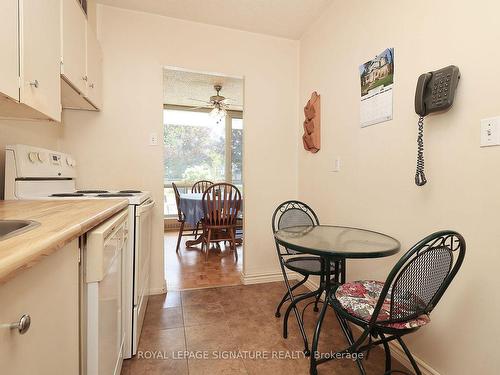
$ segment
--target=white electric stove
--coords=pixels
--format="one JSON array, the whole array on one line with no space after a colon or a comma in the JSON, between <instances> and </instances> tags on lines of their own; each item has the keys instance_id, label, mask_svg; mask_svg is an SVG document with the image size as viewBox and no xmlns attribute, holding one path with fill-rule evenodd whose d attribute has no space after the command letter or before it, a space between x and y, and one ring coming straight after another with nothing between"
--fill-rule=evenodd
<instances>
[{"instance_id":1,"label":"white electric stove","mask_svg":"<svg viewBox=\"0 0 500 375\"><path fill-rule=\"evenodd\" d=\"M76 161L71 155L32 146L18 144L6 146L5 169L5 199L40 200L121 199L127 199L129 203L128 214L129 241L125 255L124 268L123 303L125 336L124 358L130 358L136 354L148 300L149 284L149 271L151 246L152 209L155 204L149 192L135 190L77 189L76 184Z\"/></svg>"}]
</instances>

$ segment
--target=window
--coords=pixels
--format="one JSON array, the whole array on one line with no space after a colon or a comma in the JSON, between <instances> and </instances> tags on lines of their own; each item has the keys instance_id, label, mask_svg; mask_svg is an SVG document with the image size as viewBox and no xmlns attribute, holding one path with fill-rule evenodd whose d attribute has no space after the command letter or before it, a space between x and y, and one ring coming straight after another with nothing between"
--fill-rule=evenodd
<instances>
[{"instance_id":1,"label":"window","mask_svg":"<svg viewBox=\"0 0 500 375\"><path fill-rule=\"evenodd\" d=\"M172 216L177 215L176 205L171 183L175 182L179 187L181 193L190 189L193 182L204 179L215 181L229 181L241 188L243 183L242 176L242 157L243 121L241 112L230 111L224 120L218 123L211 118L208 111L191 111L177 107L165 107L164 113L164 216Z\"/></svg>"}]
</instances>

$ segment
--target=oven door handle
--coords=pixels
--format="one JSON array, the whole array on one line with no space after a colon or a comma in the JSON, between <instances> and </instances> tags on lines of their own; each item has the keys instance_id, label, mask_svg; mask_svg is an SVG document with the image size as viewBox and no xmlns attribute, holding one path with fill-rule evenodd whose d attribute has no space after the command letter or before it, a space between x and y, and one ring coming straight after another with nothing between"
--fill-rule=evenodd
<instances>
[{"instance_id":1,"label":"oven door handle","mask_svg":"<svg viewBox=\"0 0 500 375\"><path fill-rule=\"evenodd\" d=\"M145 212L151 209L155 206L155 201L152 201L152 200L148 203L144 204L137 207L137 216L139 216Z\"/></svg>"}]
</instances>

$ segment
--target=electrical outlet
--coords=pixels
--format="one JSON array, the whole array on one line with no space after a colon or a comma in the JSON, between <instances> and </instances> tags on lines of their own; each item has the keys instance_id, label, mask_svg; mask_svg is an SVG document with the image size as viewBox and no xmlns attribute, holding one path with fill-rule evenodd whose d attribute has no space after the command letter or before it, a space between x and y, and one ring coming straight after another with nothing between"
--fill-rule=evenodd
<instances>
[{"instance_id":1,"label":"electrical outlet","mask_svg":"<svg viewBox=\"0 0 500 375\"><path fill-rule=\"evenodd\" d=\"M157 133L150 133L149 141L149 145L151 146L155 146L158 145L158 137Z\"/></svg>"},{"instance_id":2,"label":"electrical outlet","mask_svg":"<svg viewBox=\"0 0 500 375\"><path fill-rule=\"evenodd\" d=\"M481 140L480 147L495 146L500 145L500 117L495 117L493 118L481 119Z\"/></svg>"}]
</instances>

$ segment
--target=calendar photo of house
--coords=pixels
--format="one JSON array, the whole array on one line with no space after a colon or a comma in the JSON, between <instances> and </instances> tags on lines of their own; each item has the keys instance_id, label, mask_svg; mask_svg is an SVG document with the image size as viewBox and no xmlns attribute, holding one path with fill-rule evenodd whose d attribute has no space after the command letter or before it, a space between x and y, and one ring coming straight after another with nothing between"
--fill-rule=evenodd
<instances>
[{"instance_id":1,"label":"calendar photo of house","mask_svg":"<svg viewBox=\"0 0 500 375\"><path fill-rule=\"evenodd\" d=\"M386 87L393 84L394 64L394 48L388 48L371 60L359 66L361 89L361 96L366 96L372 89Z\"/></svg>"}]
</instances>

